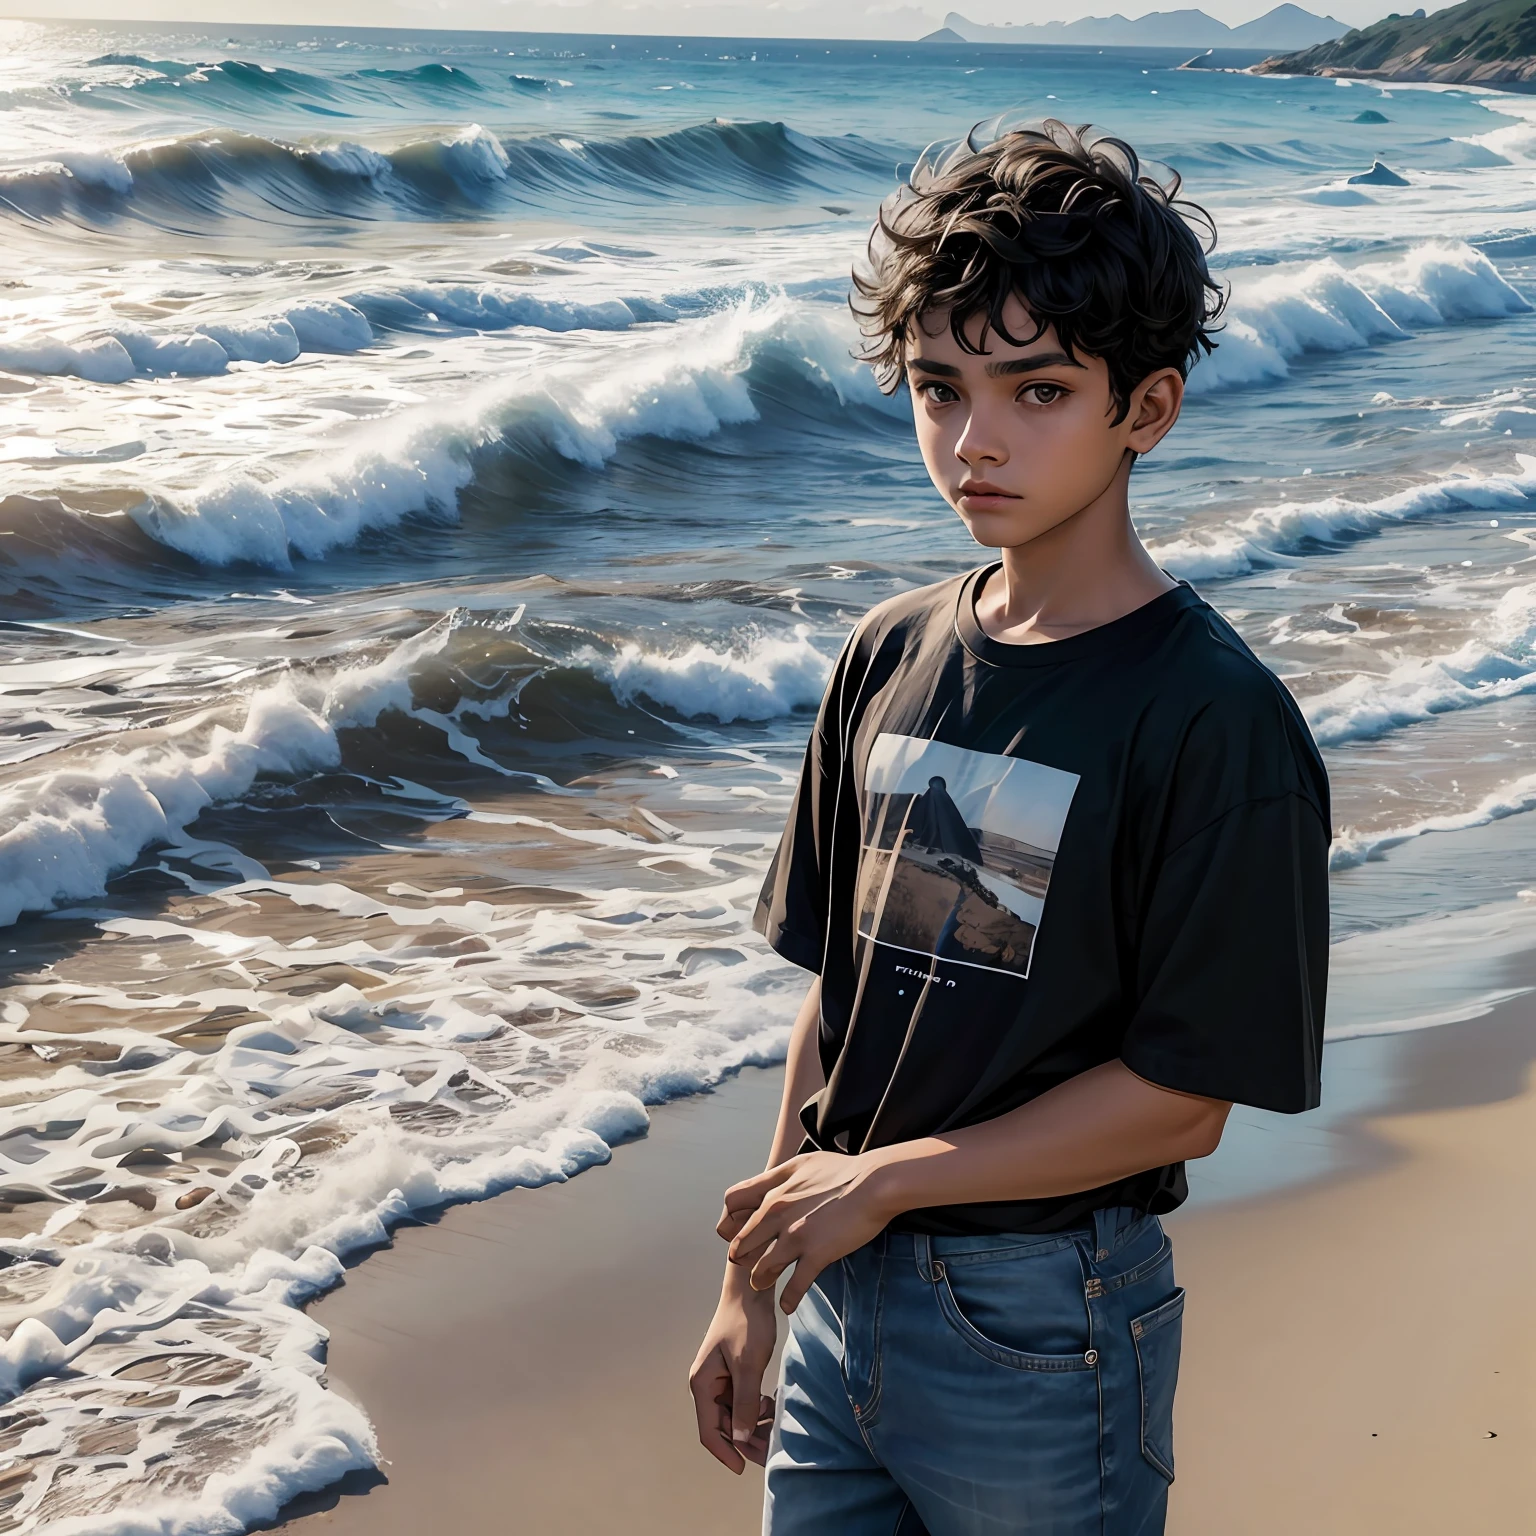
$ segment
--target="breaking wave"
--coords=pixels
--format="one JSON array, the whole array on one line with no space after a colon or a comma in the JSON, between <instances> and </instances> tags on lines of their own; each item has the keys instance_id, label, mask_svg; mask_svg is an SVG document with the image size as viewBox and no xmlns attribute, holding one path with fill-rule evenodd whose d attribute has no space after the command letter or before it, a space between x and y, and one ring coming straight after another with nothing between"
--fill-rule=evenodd
<instances>
[{"instance_id":1,"label":"breaking wave","mask_svg":"<svg viewBox=\"0 0 1536 1536\"><path fill-rule=\"evenodd\" d=\"M552 647L512 619L486 624L449 615L372 662L327 673L282 675L248 697L240 721L215 718L123 733L128 744L9 782L0 803L0 928L22 914L103 895L109 879L153 845L175 843L208 807L238 801L263 779L297 779L343 766L342 732L379 728L381 718L393 710L443 734L448 751L496 773L548 784L540 775L499 763L474 738L475 725L518 713L526 730L538 731L532 704L523 700L533 679L546 675L561 698L577 697L583 675L608 691L607 721L600 706L589 713L592 737L625 735L614 709L650 705L686 722L762 722L816 707L830 669L830 654L802 625L786 633L753 631L733 639L685 642L671 649L620 637ZM474 682L475 663L495 681L488 689Z\"/></svg>"},{"instance_id":2,"label":"breaking wave","mask_svg":"<svg viewBox=\"0 0 1536 1536\"><path fill-rule=\"evenodd\" d=\"M1269 566L1288 564L1313 547L1334 547L1407 521L1469 510L1529 510L1536 502L1536 457L1516 453L1519 470L1505 475L1460 471L1371 500L1358 501L1336 496L1309 502L1287 501L1262 507L1234 522L1150 545L1157 559L1182 577L1196 581L1237 576Z\"/></svg>"},{"instance_id":3,"label":"breaking wave","mask_svg":"<svg viewBox=\"0 0 1536 1536\"><path fill-rule=\"evenodd\" d=\"M845 324L839 316L777 298L671 328L654 344L604 359L602 369L551 371L514 384L488 386L446 417L432 410L382 424L344 453L332 454L324 470L306 469L269 484L237 476L187 498L157 495L132 513L141 528L160 543L205 565L251 564L286 569L295 555L311 559L414 515L453 522L459 493L474 477L481 457L512 454L544 465L601 468L626 440L647 437L694 442L758 417L751 384L757 369L781 364L829 391L837 402L885 412L904 409L879 394L867 371L849 357Z\"/></svg>"},{"instance_id":4,"label":"breaking wave","mask_svg":"<svg viewBox=\"0 0 1536 1536\"><path fill-rule=\"evenodd\" d=\"M1483 621L1478 635L1450 654L1404 659L1382 674L1357 674L1335 688L1303 700L1303 707L1319 745L1330 746L1370 739L1441 714L1496 703L1536 692L1536 585L1520 585L1509 589Z\"/></svg>"},{"instance_id":5,"label":"breaking wave","mask_svg":"<svg viewBox=\"0 0 1536 1536\"><path fill-rule=\"evenodd\" d=\"M587 650L579 658L610 683L619 701L646 700L689 718L708 718L724 723L768 720L818 705L830 670L829 656L810 641L808 628L800 626L788 637L760 637L744 648L725 649L700 641L678 651L658 651L631 641L607 658Z\"/></svg>"},{"instance_id":6,"label":"breaking wave","mask_svg":"<svg viewBox=\"0 0 1536 1536\"><path fill-rule=\"evenodd\" d=\"M853 135L817 136L799 133L781 123L715 121L663 133L612 138L541 137L502 140L479 124L386 149L343 141L291 142L230 129L208 130L113 154L96 151L0 171L0 212L41 223L67 219L100 223L131 216L184 228L243 216L264 222L297 219L332 227L339 219L377 218L382 210L399 217L486 214L518 206L566 211L583 200L649 206L683 193L726 201L797 191L813 194L882 187L891 179L898 152Z\"/></svg>"},{"instance_id":7,"label":"breaking wave","mask_svg":"<svg viewBox=\"0 0 1536 1536\"><path fill-rule=\"evenodd\" d=\"M1481 252L1461 241L1436 241L1415 246L1396 262L1345 267L1330 258L1280 270L1264 269L1234 275L1232 301L1216 352L1199 363L1190 376L1190 392L1196 396L1285 379L1294 363L1308 355L1353 352L1401 339L1423 329L1524 313L1532 307Z\"/></svg>"},{"instance_id":8,"label":"breaking wave","mask_svg":"<svg viewBox=\"0 0 1536 1536\"><path fill-rule=\"evenodd\" d=\"M1471 830L1536 808L1536 773L1522 777L1491 792L1466 811L1440 814L1395 827L1373 831L1346 829L1336 837L1330 853L1330 868L1347 869L1384 856L1390 850L1429 835Z\"/></svg>"}]
</instances>

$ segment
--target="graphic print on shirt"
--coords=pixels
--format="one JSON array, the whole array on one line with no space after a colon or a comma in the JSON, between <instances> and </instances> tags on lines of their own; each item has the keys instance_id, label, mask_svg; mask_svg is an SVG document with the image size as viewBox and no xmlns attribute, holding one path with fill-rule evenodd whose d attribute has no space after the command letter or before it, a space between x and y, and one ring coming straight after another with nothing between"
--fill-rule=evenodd
<instances>
[{"instance_id":1,"label":"graphic print on shirt","mask_svg":"<svg viewBox=\"0 0 1536 1536\"><path fill-rule=\"evenodd\" d=\"M983 753L926 739L881 733L871 748L864 775L865 811L857 897L857 928L863 938L930 957L1027 977L1054 861L1079 776L1020 758Z\"/></svg>"}]
</instances>

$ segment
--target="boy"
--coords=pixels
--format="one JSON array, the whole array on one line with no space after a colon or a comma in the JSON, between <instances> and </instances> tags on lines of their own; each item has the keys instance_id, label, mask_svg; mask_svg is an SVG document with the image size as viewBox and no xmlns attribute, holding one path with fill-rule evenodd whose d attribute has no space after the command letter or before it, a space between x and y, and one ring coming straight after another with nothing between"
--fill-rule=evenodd
<instances>
[{"instance_id":1,"label":"boy","mask_svg":"<svg viewBox=\"0 0 1536 1536\"><path fill-rule=\"evenodd\" d=\"M1209 605L1158 568L1134 533L1127 504L1130 469L1176 422L1186 374L1221 307L1203 252L1171 193L1141 173L1130 146L1052 121L922 165L878 222L854 302L883 386L910 385L919 444L933 482L997 564L885 602L860 622L834 670L757 920L776 951L816 974L793 1030L782 1109L766 1172L727 1191L720 1232L730 1243L721 1300L691 1376L702 1443L731 1469L766 1459L768 1536L1153 1536L1164 1529L1183 1300L1158 1217L1186 1198L1184 1162L1215 1150L1233 1101L1291 1113L1317 1105L1327 947L1328 785L1318 753L1291 697ZM770 1442L760 1382L775 1343L774 1285L787 1276L780 1306L792 1316Z\"/></svg>"}]
</instances>

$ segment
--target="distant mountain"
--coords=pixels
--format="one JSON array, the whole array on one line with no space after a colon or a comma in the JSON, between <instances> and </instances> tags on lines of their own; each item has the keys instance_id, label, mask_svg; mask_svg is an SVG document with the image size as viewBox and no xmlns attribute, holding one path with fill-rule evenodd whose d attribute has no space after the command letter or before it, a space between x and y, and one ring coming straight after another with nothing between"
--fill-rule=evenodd
<instances>
[{"instance_id":1,"label":"distant mountain","mask_svg":"<svg viewBox=\"0 0 1536 1536\"><path fill-rule=\"evenodd\" d=\"M944 28L922 40L949 43L957 38L968 42L1076 46L1163 46L1185 48L1301 49L1339 37L1349 29L1333 18L1311 13L1294 4L1283 3L1256 19L1233 28L1197 9L1150 13L1131 21L1123 15L1083 18L1072 22L990 25L975 23L954 11L946 16Z\"/></svg>"},{"instance_id":2,"label":"distant mountain","mask_svg":"<svg viewBox=\"0 0 1536 1536\"><path fill-rule=\"evenodd\" d=\"M1349 32L1336 40L1266 60L1255 69L1267 73L1357 76L1393 80L1516 86L1536 81L1536 5L1530 0L1468 0L1429 16L1421 9L1410 16L1392 15L1368 27Z\"/></svg>"}]
</instances>

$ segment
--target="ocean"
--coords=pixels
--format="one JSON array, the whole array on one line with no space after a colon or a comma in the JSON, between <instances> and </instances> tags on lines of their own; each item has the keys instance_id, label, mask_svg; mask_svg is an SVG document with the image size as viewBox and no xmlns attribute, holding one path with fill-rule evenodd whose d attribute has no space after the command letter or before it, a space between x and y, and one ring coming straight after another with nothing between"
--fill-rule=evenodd
<instances>
[{"instance_id":1,"label":"ocean","mask_svg":"<svg viewBox=\"0 0 1536 1536\"><path fill-rule=\"evenodd\" d=\"M1536 100L1515 95L1183 69L1177 52L468 33L0 23L0 1141L0 1531L235 1532L377 1455L365 1411L323 1385L323 1336L299 1306L417 1210L574 1175L647 1125L647 1107L781 1057L800 983L747 926L831 657L869 605L984 559L925 479L904 398L885 399L853 357L846 281L876 203L925 145L1006 110L1101 124L1177 170L1220 227L1215 267L1233 296L1220 351L1196 369L1182 423L1132 480L1137 521L1162 563L1212 599L1298 695L1335 785L1333 1035L1415 1030L1474 1014L1535 983L1536 683ZM1406 184L1351 183L1379 158Z\"/></svg>"}]
</instances>

